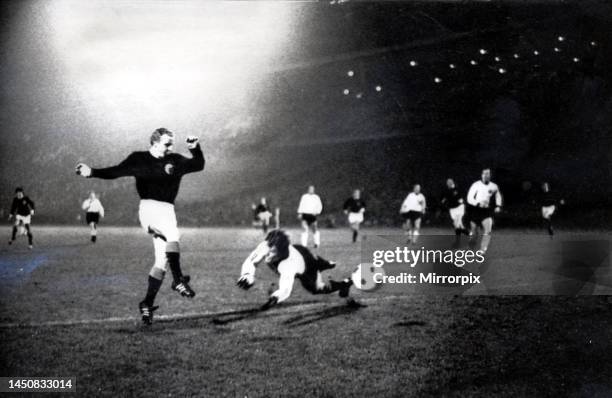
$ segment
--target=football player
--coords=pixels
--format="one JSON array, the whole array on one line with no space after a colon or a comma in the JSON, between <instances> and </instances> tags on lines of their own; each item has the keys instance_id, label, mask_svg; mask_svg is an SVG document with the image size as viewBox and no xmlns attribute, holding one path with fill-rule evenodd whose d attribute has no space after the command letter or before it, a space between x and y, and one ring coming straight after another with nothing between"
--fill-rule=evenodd
<instances>
[{"instance_id":1,"label":"football player","mask_svg":"<svg viewBox=\"0 0 612 398\"><path fill-rule=\"evenodd\" d=\"M244 261L241 268L241 274L237 282L238 287L247 290L254 285L255 279L255 273L257 265L263 262L279 275L278 289L270 294L268 301L260 308L265 310L278 303L285 301L291 294L295 278L299 279L303 287L312 294L328 294L338 291L340 297L348 298L350 288L353 283L351 278L347 278L340 282L331 280L324 282L321 272L335 267L335 263L324 259L315 255L302 245L292 245L287 234L281 230L274 230L267 235L264 241L259 244ZM354 304L352 299L349 299L349 304Z\"/></svg>"},{"instance_id":2,"label":"football player","mask_svg":"<svg viewBox=\"0 0 612 398\"><path fill-rule=\"evenodd\" d=\"M443 207L447 208L455 230L455 234L458 240L462 233L469 234L469 231L463 226L463 217L465 213L465 206L463 198L461 196L460 192L452 178L448 178L446 182L446 187L441 203Z\"/></svg>"},{"instance_id":3,"label":"football player","mask_svg":"<svg viewBox=\"0 0 612 398\"><path fill-rule=\"evenodd\" d=\"M360 225L364 220L364 213L366 208L366 204L361 198L360 194L360 190L356 189L353 193L352 197L346 200L343 206L344 213L348 216L348 222L352 231L352 242L355 243L358 237Z\"/></svg>"},{"instance_id":4,"label":"football player","mask_svg":"<svg viewBox=\"0 0 612 398\"><path fill-rule=\"evenodd\" d=\"M15 196L12 202L9 217L8 216L9 222L14 217L15 219L12 230L11 238L8 243L10 246L16 240L17 232L19 227L25 228L28 240L28 245L29 249L33 249L33 235L30 228L31 218L34 214L34 202L29 197L25 196L23 188L17 187L15 191Z\"/></svg>"},{"instance_id":5,"label":"football player","mask_svg":"<svg viewBox=\"0 0 612 398\"><path fill-rule=\"evenodd\" d=\"M404 230L408 237L408 243L416 243L419 235L420 234L421 220L426 211L426 201L425 197L421 192L421 187L418 183L413 186L413 191L408 194L401 206L400 213L404 221Z\"/></svg>"},{"instance_id":6,"label":"football player","mask_svg":"<svg viewBox=\"0 0 612 398\"><path fill-rule=\"evenodd\" d=\"M491 181L491 170L487 168L482 170L481 179L473 183L469 190L467 195L468 211L468 216L471 226L470 235L471 239L475 239L479 228L482 228L482 238L480 248L483 252L487 252L490 241L493 223L493 216L501 211L502 201L502 196L498 186Z\"/></svg>"},{"instance_id":7,"label":"football player","mask_svg":"<svg viewBox=\"0 0 612 398\"><path fill-rule=\"evenodd\" d=\"M262 227L264 234L266 234L268 230L270 224L270 220L273 214L271 213L265 197L262 197L259 204L256 206L254 208L255 219Z\"/></svg>"},{"instance_id":8,"label":"football player","mask_svg":"<svg viewBox=\"0 0 612 398\"><path fill-rule=\"evenodd\" d=\"M82 209L86 211L86 221L90 228L90 238L92 243L95 243L97 239L97 225L100 219L104 217L104 209L100 201L96 196L95 192L91 191L88 199L85 200L82 205Z\"/></svg>"},{"instance_id":9,"label":"football player","mask_svg":"<svg viewBox=\"0 0 612 398\"><path fill-rule=\"evenodd\" d=\"M311 185L306 193L301 196L297 212L302 225L303 231L301 235L301 242L302 246L307 247L308 241L309 231L313 232L314 247L316 248L320 246L320 232L318 231L317 216L321 214L322 210L322 203L320 197L315 192L315 187Z\"/></svg>"},{"instance_id":10,"label":"football player","mask_svg":"<svg viewBox=\"0 0 612 398\"><path fill-rule=\"evenodd\" d=\"M148 278L148 287L145 298L139 305L143 323L148 325L152 323L153 313L158 307L153 305L155 298L164 278L167 263L173 276L172 289L184 297L193 298L195 293L188 284L190 278L182 273L180 263L179 234L174 207L174 201L177 195L182 177L186 174L203 170L205 162L197 137L187 137L186 142L192 157L188 158L178 154L172 153L175 140L174 133L164 128L159 128L153 132L150 138L150 146L148 151L134 152L118 165L106 168L94 169L83 163L77 165L76 172L84 177L91 178L113 179L130 176L135 177L137 191L140 198L139 217L142 228L152 235L155 252L155 261Z\"/></svg>"},{"instance_id":11,"label":"football player","mask_svg":"<svg viewBox=\"0 0 612 398\"><path fill-rule=\"evenodd\" d=\"M557 205L562 205L566 202L562 199L557 199L555 195L551 192L549 183L545 181L542 185L542 191L539 200L541 208L541 214L548 232L551 237L554 235L554 230L552 224L552 217L556 211Z\"/></svg>"}]
</instances>

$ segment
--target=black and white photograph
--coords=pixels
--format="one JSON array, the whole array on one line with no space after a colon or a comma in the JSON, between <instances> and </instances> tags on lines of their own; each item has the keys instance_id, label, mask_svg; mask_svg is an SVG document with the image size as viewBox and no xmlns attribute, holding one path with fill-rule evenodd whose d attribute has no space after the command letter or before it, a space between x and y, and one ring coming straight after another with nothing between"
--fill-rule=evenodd
<instances>
[{"instance_id":1,"label":"black and white photograph","mask_svg":"<svg viewBox=\"0 0 612 398\"><path fill-rule=\"evenodd\" d=\"M7 0L0 2L0 216L0 392L2 396L157 397L612 397L612 2L597 0L210 0Z\"/></svg>"}]
</instances>

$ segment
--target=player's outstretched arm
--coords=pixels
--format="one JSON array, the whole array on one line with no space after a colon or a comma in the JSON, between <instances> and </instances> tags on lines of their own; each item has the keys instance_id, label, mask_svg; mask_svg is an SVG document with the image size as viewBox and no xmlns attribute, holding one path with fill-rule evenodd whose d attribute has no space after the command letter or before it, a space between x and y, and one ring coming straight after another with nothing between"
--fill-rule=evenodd
<instances>
[{"instance_id":1,"label":"player's outstretched arm","mask_svg":"<svg viewBox=\"0 0 612 398\"><path fill-rule=\"evenodd\" d=\"M246 258L242 265L241 270L241 275L237 281L237 286L245 290L247 290L254 285L255 279L256 265L263 260L264 257L268 254L269 250L268 244L264 241L257 246L255 250Z\"/></svg>"},{"instance_id":2,"label":"player's outstretched arm","mask_svg":"<svg viewBox=\"0 0 612 398\"><path fill-rule=\"evenodd\" d=\"M139 159L137 153L133 153L120 163L120 164L106 168L100 168L98 169L92 168L83 163L79 163L76 167L76 173L84 177L89 178L113 179L130 176L146 176L149 172L147 168Z\"/></svg>"},{"instance_id":3,"label":"player's outstretched arm","mask_svg":"<svg viewBox=\"0 0 612 398\"><path fill-rule=\"evenodd\" d=\"M279 279L279 288L271 294L269 300L267 304L273 302L272 306L273 305L284 301L290 297L292 290L295 278L295 273L289 272L283 272L281 271Z\"/></svg>"}]
</instances>

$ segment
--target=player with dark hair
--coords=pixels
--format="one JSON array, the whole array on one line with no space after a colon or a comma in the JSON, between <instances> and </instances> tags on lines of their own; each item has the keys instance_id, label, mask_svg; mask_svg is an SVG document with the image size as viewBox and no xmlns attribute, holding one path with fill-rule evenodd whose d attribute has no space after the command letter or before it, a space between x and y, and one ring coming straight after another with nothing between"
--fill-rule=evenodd
<instances>
[{"instance_id":1,"label":"player with dark hair","mask_svg":"<svg viewBox=\"0 0 612 398\"><path fill-rule=\"evenodd\" d=\"M541 214L548 232L551 237L554 235L554 231L552 223L552 217L556 211L557 205L562 205L566 202L562 199L557 199L556 195L551 192L549 183L545 181L542 185L542 190L539 198L539 202L541 207Z\"/></svg>"},{"instance_id":2,"label":"player with dark hair","mask_svg":"<svg viewBox=\"0 0 612 398\"><path fill-rule=\"evenodd\" d=\"M501 211L502 201L502 197L498 186L491 181L491 170L487 168L482 170L481 179L473 183L469 190L467 195L468 211L468 216L471 226L470 236L473 241L476 237L479 227L482 227L482 238L480 248L483 252L487 251L490 242L493 223L493 215Z\"/></svg>"},{"instance_id":3,"label":"player with dark hair","mask_svg":"<svg viewBox=\"0 0 612 398\"><path fill-rule=\"evenodd\" d=\"M11 238L8 243L10 245L15 241L19 227L24 227L27 234L29 250L33 248L33 235L30 228L31 218L34 214L34 202L29 197L25 196L23 188L19 187L15 189L15 196L12 202L9 217L9 222L15 216L15 221L13 225Z\"/></svg>"},{"instance_id":4,"label":"player with dark hair","mask_svg":"<svg viewBox=\"0 0 612 398\"><path fill-rule=\"evenodd\" d=\"M266 304L262 306L264 310L287 299L291 294L295 278L299 279L303 287L312 294L328 294L338 291L341 298L348 298L350 288L353 283L351 278L347 278L340 282L331 280L325 283L320 272L334 268L336 264L315 255L302 245L292 245L287 234L281 230L273 230L266 237L244 261L241 270L241 274L236 285L246 290L254 285L256 266L263 262L279 275L278 289L271 294ZM356 305L351 298L349 304Z\"/></svg>"},{"instance_id":5,"label":"player with dark hair","mask_svg":"<svg viewBox=\"0 0 612 398\"><path fill-rule=\"evenodd\" d=\"M366 209L366 204L361 198L361 193L359 189L355 189L351 197L344 202L343 209L344 212L347 216L349 225L352 231L352 241L354 244L357 240L361 223L364 221L364 213Z\"/></svg>"},{"instance_id":6,"label":"player with dark hair","mask_svg":"<svg viewBox=\"0 0 612 398\"><path fill-rule=\"evenodd\" d=\"M254 215L256 223L262 227L264 234L266 234L268 230L270 224L270 220L272 216L272 214L268 205L265 197L261 197L259 205L254 205Z\"/></svg>"},{"instance_id":7,"label":"player with dark hair","mask_svg":"<svg viewBox=\"0 0 612 398\"><path fill-rule=\"evenodd\" d=\"M426 201L425 197L421 192L421 188L420 184L415 184L413 187L413 191L408 194L401 206L400 213L404 221L404 230L408 237L408 243L416 243L420 232L421 224L421 220L426 211Z\"/></svg>"},{"instance_id":8,"label":"player with dark hair","mask_svg":"<svg viewBox=\"0 0 612 398\"><path fill-rule=\"evenodd\" d=\"M460 192L452 178L448 178L446 182L446 188L442 198L441 203L448 211L454 227L456 236L458 241L462 233L469 234L469 231L463 226L463 217L465 213L465 204Z\"/></svg>"},{"instance_id":9,"label":"player with dark hair","mask_svg":"<svg viewBox=\"0 0 612 398\"><path fill-rule=\"evenodd\" d=\"M89 198L84 201L82 205L82 209L86 211L86 222L90 227L90 238L92 243L95 243L97 240L97 225L100 219L104 217L104 209L100 201L96 196L95 192L91 190Z\"/></svg>"},{"instance_id":10,"label":"player with dark hair","mask_svg":"<svg viewBox=\"0 0 612 398\"><path fill-rule=\"evenodd\" d=\"M134 152L118 165L100 169L93 169L82 163L77 165L76 170L81 176L108 179L131 176L135 178L137 191L140 198L139 213L139 220L145 231L152 235L155 252L155 262L149 274L147 291L144 300L138 305L144 324L151 324L153 319L153 311L159 307L153 306L155 298L164 278L167 263L173 276L172 288L182 296L191 298L196 295L189 285L189 276L183 275L180 264L179 235L174 207L174 201L177 195L182 177L186 174L203 170L205 162L197 137L187 137L186 142L192 157L188 158L172 152L175 138L172 132L164 128L159 128L152 133L150 141L151 145L148 151Z\"/></svg>"},{"instance_id":11,"label":"player with dark hair","mask_svg":"<svg viewBox=\"0 0 612 398\"><path fill-rule=\"evenodd\" d=\"M302 225L303 231L301 235L301 245L307 247L309 231L313 232L314 247L318 248L320 244L320 233L318 230L317 216L321 214L322 210L322 203L320 197L315 192L315 186L310 185L307 192L301 196L297 212Z\"/></svg>"}]
</instances>

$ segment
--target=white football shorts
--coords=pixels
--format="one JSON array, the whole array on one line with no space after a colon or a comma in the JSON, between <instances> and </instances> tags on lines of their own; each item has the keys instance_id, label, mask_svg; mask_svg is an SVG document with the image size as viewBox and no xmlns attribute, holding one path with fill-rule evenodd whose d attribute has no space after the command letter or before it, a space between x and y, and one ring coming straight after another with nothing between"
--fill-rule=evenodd
<instances>
[{"instance_id":1,"label":"white football shorts","mask_svg":"<svg viewBox=\"0 0 612 398\"><path fill-rule=\"evenodd\" d=\"M25 224L24 225L32 223L31 222L31 215L30 215L25 216L17 214L15 217L15 225L17 225L21 223Z\"/></svg>"},{"instance_id":2,"label":"white football shorts","mask_svg":"<svg viewBox=\"0 0 612 398\"><path fill-rule=\"evenodd\" d=\"M349 224L362 223L364 220L364 216L362 212L350 212L348 215L348 220Z\"/></svg>"},{"instance_id":3,"label":"white football shorts","mask_svg":"<svg viewBox=\"0 0 612 398\"><path fill-rule=\"evenodd\" d=\"M547 219L553 215L556 209L555 205L550 205L552 206L543 206L542 209L542 217Z\"/></svg>"},{"instance_id":4,"label":"white football shorts","mask_svg":"<svg viewBox=\"0 0 612 398\"><path fill-rule=\"evenodd\" d=\"M449 213L452 220L461 220L465 213L465 206L464 204L460 204L460 205L454 208L449 209Z\"/></svg>"},{"instance_id":5,"label":"white football shorts","mask_svg":"<svg viewBox=\"0 0 612 398\"><path fill-rule=\"evenodd\" d=\"M143 229L148 233L150 228L162 234L165 238L167 242L178 242L180 237L179 231L177 226L177 222L173 204L150 199L141 199L139 207L139 220Z\"/></svg>"}]
</instances>

